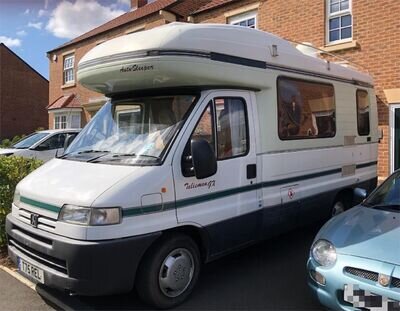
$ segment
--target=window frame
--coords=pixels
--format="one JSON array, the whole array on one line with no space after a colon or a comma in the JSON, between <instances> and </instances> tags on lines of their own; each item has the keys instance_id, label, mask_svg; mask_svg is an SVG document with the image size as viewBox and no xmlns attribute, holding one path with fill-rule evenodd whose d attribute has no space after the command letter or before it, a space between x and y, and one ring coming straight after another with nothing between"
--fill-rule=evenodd
<instances>
[{"instance_id":1,"label":"window frame","mask_svg":"<svg viewBox=\"0 0 400 311\"><path fill-rule=\"evenodd\" d=\"M367 90L363 89L357 89L356 92L356 110L357 128L357 132L359 136L369 136L371 133L371 123L370 114L370 110L368 112L368 123L369 121L368 128L368 133L364 134L365 133L360 133L359 120L359 99L358 94L361 92L366 93L368 98L368 108L370 109L371 105L370 101L369 100L369 93Z\"/></svg>"},{"instance_id":2,"label":"window frame","mask_svg":"<svg viewBox=\"0 0 400 311\"><path fill-rule=\"evenodd\" d=\"M238 26L247 28L252 29L258 29L258 10L251 10L246 12L245 12L234 15L227 18L227 22L228 24ZM255 19L254 28L252 28L248 26L245 26L235 25L241 22L246 21L251 19L253 18Z\"/></svg>"},{"instance_id":3,"label":"window frame","mask_svg":"<svg viewBox=\"0 0 400 311\"><path fill-rule=\"evenodd\" d=\"M82 127L81 125L82 123L82 117L81 112L77 112L75 111L73 112L64 112L54 113L54 120L53 125L54 129L78 129ZM73 114L75 117L75 115L79 116L80 120L80 127L78 128L72 128L72 118ZM65 122L66 127L65 128L61 127L56 127L57 122L57 118L63 118L61 117L65 117ZM63 124L64 123L61 119L58 123Z\"/></svg>"},{"instance_id":4,"label":"window frame","mask_svg":"<svg viewBox=\"0 0 400 311\"><path fill-rule=\"evenodd\" d=\"M347 0L349 1L349 5L348 9L343 10L339 10L338 12L331 13L330 8L331 10L331 1L333 0L325 0L326 6L325 8L326 12L326 20L325 24L326 32L326 44L329 45L339 44L342 43L349 42L353 41L354 27L353 21L352 4L352 0ZM343 28L348 28L349 26L345 27L341 27L341 18L348 15L349 15L351 19L351 36L348 38L335 40L331 41L330 38L330 20L335 18L339 18L340 19L340 23L339 28L334 28L339 30L339 34L341 38L341 32ZM338 0L339 6L342 0Z\"/></svg>"},{"instance_id":5,"label":"window frame","mask_svg":"<svg viewBox=\"0 0 400 311\"><path fill-rule=\"evenodd\" d=\"M319 139L330 139L336 137L337 133L336 102L336 96L335 87L333 83L323 82L315 80L306 79L295 77L281 75L277 77L276 81L277 115L276 114L277 120L277 131L280 141L306 140ZM334 135L330 136L304 136L294 137L296 136L290 137L282 138L280 134L279 121L279 103L280 99L279 86L279 81L283 79L289 80L309 83L313 84L324 85L332 87L333 91L333 95L334 113L335 113L334 118L334 129L335 127Z\"/></svg>"},{"instance_id":6,"label":"window frame","mask_svg":"<svg viewBox=\"0 0 400 311\"><path fill-rule=\"evenodd\" d=\"M64 56L63 61L63 83L64 85L68 84L72 84L75 83L75 55L76 54L72 53ZM67 82L67 73L70 73L68 72L72 72L72 80L68 80ZM67 66L66 67L66 62L72 59L71 65Z\"/></svg>"},{"instance_id":7,"label":"window frame","mask_svg":"<svg viewBox=\"0 0 400 311\"><path fill-rule=\"evenodd\" d=\"M212 98L212 100L214 108L213 107L214 113L214 119L215 125L214 123L215 136L216 152L216 156L217 162L219 161L223 161L247 156L250 152L250 143L249 126L249 122L247 104L246 99L240 96L217 96ZM244 114L246 126L246 152L235 156L232 156L221 159L219 158L218 149L218 142L217 121L215 99L240 99L242 102L244 106Z\"/></svg>"}]
</instances>

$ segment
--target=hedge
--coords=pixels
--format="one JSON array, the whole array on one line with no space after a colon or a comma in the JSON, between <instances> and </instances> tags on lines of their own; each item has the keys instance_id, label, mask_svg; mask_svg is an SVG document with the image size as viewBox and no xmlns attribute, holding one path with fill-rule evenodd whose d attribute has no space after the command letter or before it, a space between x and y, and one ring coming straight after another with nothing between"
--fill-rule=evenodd
<instances>
[{"instance_id":1,"label":"hedge","mask_svg":"<svg viewBox=\"0 0 400 311\"><path fill-rule=\"evenodd\" d=\"M11 157L0 156L0 247L4 247L6 243L5 228L5 223L6 215L11 212L11 206L13 199L15 189L17 184L21 180L31 172L40 166L44 162L34 159L29 159L20 157L10 156Z\"/></svg>"}]
</instances>

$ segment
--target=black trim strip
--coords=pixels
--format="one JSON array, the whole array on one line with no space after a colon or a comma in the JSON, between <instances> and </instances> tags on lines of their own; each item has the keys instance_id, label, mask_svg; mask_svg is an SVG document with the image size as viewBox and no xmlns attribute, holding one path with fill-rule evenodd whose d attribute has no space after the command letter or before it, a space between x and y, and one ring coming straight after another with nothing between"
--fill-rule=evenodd
<instances>
[{"instance_id":1,"label":"black trim strip","mask_svg":"<svg viewBox=\"0 0 400 311\"><path fill-rule=\"evenodd\" d=\"M120 60L160 56L179 56L196 57L207 58L211 60L256 68L276 70L326 79L366 87L373 88L373 85L369 84L369 83L353 79L346 79L335 76L306 70L298 69L280 65L277 65L258 60L235 56L221 53L184 50L150 50L146 51L138 51L115 54L102 57L97 59L84 62L78 65L78 70L86 69L85 68L99 64L105 64L109 62L122 61Z\"/></svg>"}]
</instances>

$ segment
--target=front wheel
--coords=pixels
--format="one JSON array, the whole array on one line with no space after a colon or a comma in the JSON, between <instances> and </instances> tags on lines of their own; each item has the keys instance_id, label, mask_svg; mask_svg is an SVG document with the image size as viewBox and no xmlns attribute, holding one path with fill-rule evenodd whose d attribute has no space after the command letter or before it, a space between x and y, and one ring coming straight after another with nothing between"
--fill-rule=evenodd
<instances>
[{"instance_id":1,"label":"front wheel","mask_svg":"<svg viewBox=\"0 0 400 311\"><path fill-rule=\"evenodd\" d=\"M199 275L201 263L199 249L195 242L188 236L181 234L175 234L163 238L152 247L149 252L143 259L142 263L139 268L136 281L136 289L139 295L145 302L158 308L165 309L173 307L185 301L192 291L197 281Z\"/></svg>"},{"instance_id":2,"label":"front wheel","mask_svg":"<svg viewBox=\"0 0 400 311\"><path fill-rule=\"evenodd\" d=\"M333 205L331 213L331 217L334 217L342 213L347 210L347 207L343 197L338 197L340 198L336 199Z\"/></svg>"}]
</instances>

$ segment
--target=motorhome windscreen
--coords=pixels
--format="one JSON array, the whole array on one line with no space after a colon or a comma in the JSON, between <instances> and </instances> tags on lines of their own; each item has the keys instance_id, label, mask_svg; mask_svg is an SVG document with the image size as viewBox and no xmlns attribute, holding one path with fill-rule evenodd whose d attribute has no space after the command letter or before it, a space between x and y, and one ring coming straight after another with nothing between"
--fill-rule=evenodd
<instances>
[{"instance_id":1,"label":"motorhome windscreen","mask_svg":"<svg viewBox=\"0 0 400 311\"><path fill-rule=\"evenodd\" d=\"M113 101L106 103L68 148L64 157L65 159L110 164L139 165L154 165L159 164L173 138L182 126L197 96L187 95L167 96L147 97L125 100Z\"/></svg>"}]
</instances>

